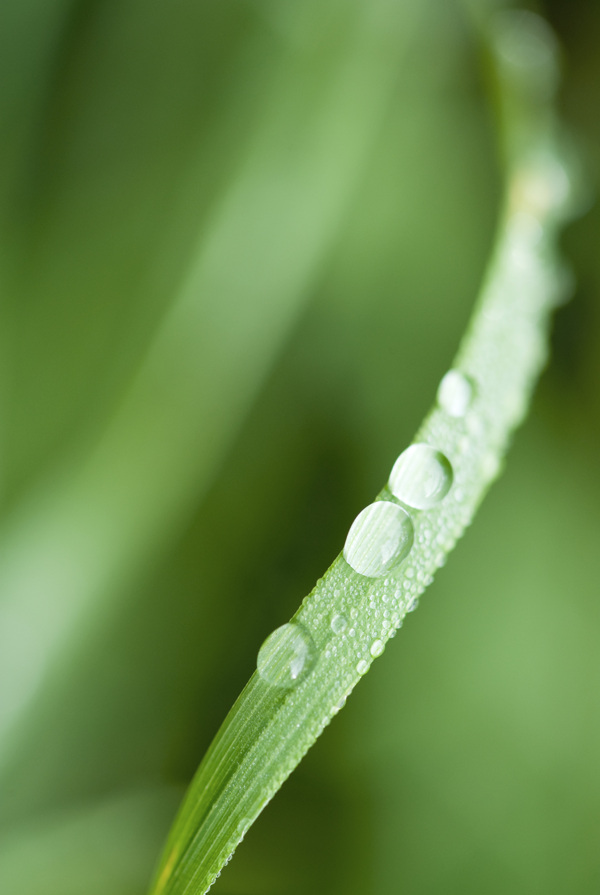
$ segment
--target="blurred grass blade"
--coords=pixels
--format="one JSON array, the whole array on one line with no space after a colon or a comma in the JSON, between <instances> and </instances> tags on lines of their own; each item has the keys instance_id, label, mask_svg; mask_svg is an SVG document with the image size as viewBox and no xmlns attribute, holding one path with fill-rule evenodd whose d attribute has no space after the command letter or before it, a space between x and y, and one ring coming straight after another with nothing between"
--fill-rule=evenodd
<instances>
[{"instance_id":1,"label":"blurred grass blade","mask_svg":"<svg viewBox=\"0 0 600 895\"><path fill-rule=\"evenodd\" d=\"M489 485L498 474L513 430L522 421L534 383L546 359L549 315L561 297L564 280L556 254L557 231L575 209L570 175L557 146L551 102L556 75L556 49L543 21L526 13L504 14L493 23L490 33L492 67L500 101L507 168L505 199L496 242L477 308L452 370L441 382L437 403L415 438L415 444L398 459L387 486L353 523L343 551L303 603L291 622L273 632L258 653L257 670L227 717L200 766L171 832L151 895L201 895L209 889L248 828L326 726L398 628L468 524Z\"/></svg>"},{"instance_id":2,"label":"blurred grass blade","mask_svg":"<svg viewBox=\"0 0 600 895\"><path fill-rule=\"evenodd\" d=\"M234 177L205 226L181 290L150 345L138 371L95 447L74 461L72 455L24 497L0 530L0 759L18 753L18 726L39 697L41 684L58 663L68 663L70 649L92 617L95 623L153 556L163 550L202 495L301 308L313 280L338 231L390 97L397 68L395 55L380 48L399 38L358 6L331 23L323 40L286 48L256 129ZM308 100L302 91L319 59L319 91Z\"/></svg>"},{"instance_id":3,"label":"blurred grass blade","mask_svg":"<svg viewBox=\"0 0 600 895\"><path fill-rule=\"evenodd\" d=\"M177 791L165 788L120 793L109 798L62 810L23 824L4 834L0 846L0 891L14 895L29 895L34 892L50 895L105 895L127 895L142 891L147 878L147 867L152 858L152 849L158 846L177 798Z\"/></svg>"}]
</instances>

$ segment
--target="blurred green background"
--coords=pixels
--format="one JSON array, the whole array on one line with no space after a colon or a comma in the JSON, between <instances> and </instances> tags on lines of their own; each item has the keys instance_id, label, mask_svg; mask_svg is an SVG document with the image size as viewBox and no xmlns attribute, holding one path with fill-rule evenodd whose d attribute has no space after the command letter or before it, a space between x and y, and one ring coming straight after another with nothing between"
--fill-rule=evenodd
<instances>
[{"instance_id":1,"label":"blurred green background","mask_svg":"<svg viewBox=\"0 0 600 895\"><path fill-rule=\"evenodd\" d=\"M262 638L288 618L336 554L357 511L379 490L396 455L412 438L459 343L491 248L502 182L474 19L500 4L480 0L6 0L0 5L0 790L0 892L10 895L143 895L183 790L224 715L251 673ZM532 893L597 893L600 889L600 693L599 508L600 211L594 207L564 235L564 251L577 277L576 295L555 316L552 358L502 476L466 537L393 644L253 828L214 889L217 895ZM576 133L593 183L600 171L600 8L583 0L551 0L543 9L565 48L561 114Z\"/></svg>"}]
</instances>

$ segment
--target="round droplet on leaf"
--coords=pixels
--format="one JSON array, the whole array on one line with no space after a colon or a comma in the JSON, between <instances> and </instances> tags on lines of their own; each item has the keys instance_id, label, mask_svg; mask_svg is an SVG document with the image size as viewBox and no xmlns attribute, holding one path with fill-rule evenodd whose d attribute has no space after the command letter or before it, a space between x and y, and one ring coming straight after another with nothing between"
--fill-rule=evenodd
<instances>
[{"instance_id":1,"label":"round droplet on leaf","mask_svg":"<svg viewBox=\"0 0 600 895\"><path fill-rule=\"evenodd\" d=\"M337 613L332 617L330 625L332 630L335 634L339 634L346 630L348 623L346 617L342 614Z\"/></svg>"},{"instance_id":2,"label":"round droplet on leaf","mask_svg":"<svg viewBox=\"0 0 600 895\"><path fill-rule=\"evenodd\" d=\"M316 656L315 646L309 634L299 624L291 622L275 629L266 639L260 648L257 659L257 669L261 678L270 685L284 689L289 689L297 685L300 680L312 669Z\"/></svg>"},{"instance_id":3,"label":"round droplet on leaf","mask_svg":"<svg viewBox=\"0 0 600 895\"><path fill-rule=\"evenodd\" d=\"M457 418L463 417L466 413L471 403L473 396L473 387L470 379L458 370L449 370L442 379L438 388L437 399L440 406L448 415Z\"/></svg>"},{"instance_id":4,"label":"round droplet on leaf","mask_svg":"<svg viewBox=\"0 0 600 895\"><path fill-rule=\"evenodd\" d=\"M371 645L370 650L371 655L375 658L379 656L384 652L385 646L382 640L376 638Z\"/></svg>"},{"instance_id":5,"label":"round droplet on leaf","mask_svg":"<svg viewBox=\"0 0 600 895\"><path fill-rule=\"evenodd\" d=\"M356 518L350 529L345 544L343 554L346 561L355 571L367 577L383 577L407 556L413 544L414 530L411 518L404 509L388 501L377 501L364 509Z\"/></svg>"},{"instance_id":6,"label":"round droplet on leaf","mask_svg":"<svg viewBox=\"0 0 600 895\"><path fill-rule=\"evenodd\" d=\"M413 444L399 456L392 470L389 481L389 486L394 496L409 506L418 509L429 509L441 501L449 491L453 480L452 466L445 455L428 444Z\"/></svg>"}]
</instances>

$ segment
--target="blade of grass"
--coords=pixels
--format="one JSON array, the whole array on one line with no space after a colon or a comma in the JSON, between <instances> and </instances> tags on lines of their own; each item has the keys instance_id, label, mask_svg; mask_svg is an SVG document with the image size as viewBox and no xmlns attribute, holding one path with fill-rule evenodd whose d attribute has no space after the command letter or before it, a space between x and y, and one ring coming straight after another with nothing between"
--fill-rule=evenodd
<instances>
[{"instance_id":1,"label":"blade of grass","mask_svg":"<svg viewBox=\"0 0 600 895\"><path fill-rule=\"evenodd\" d=\"M225 720L199 768L171 832L152 890L152 895L200 895L210 888L246 831L329 722L409 613L468 524L491 482L497 477L512 433L524 416L534 383L546 359L549 318L566 284L556 253L557 232L574 210L573 188L556 139L551 100L556 79L556 47L542 20L525 13L506 14L494 19L489 36L508 172L504 203L496 243L473 318L450 373L442 380L436 405L417 434L413 447L402 455L385 488L353 524L344 549L290 621L269 637L259 652L256 671Z\"/></svg>"},{"instance_id":2,"label":"blade of grass","mask_svg":"<svg viewBox=\"0 0 600 895\"><path fill-rule=\"evenodd\" d=\"M135 377L95 449L74 462L72 457L27 495L3 525L0 535L0 657L1 669L0 729L6 766L18 752L18 731L35 706L43 682L58 663L68 662L69 650L93 619L94 624L158 551L163 550L201 495L299 311L310 284L336 234L393 89L396 67L394 54L381 52L381 42L395 39L358 6L345 22L343 38L334 26L327 33L334 46L331 54L318 44L288 49L248 152L199 243L179 296L165 319ZM301 88L311 74L315 52L324 59L318 96L308 103Z\"/></svg>"},{"instance_id":3,"label":"blade of grass","mask_svg":"<svg viewBox=\"0 0 600 895\"><path fill-rule=\"evenodd\" d=\"M147 878L147 870L153 851L159 844L179 794L176 790L162 788L120 792L110 797L54 812L23 824L4 834L0 846L0 890L13 895L28 895L41 891L48 895L103 895L107 892L117 895L129 895L142 890Z\"/></svg>"}]
</instances>

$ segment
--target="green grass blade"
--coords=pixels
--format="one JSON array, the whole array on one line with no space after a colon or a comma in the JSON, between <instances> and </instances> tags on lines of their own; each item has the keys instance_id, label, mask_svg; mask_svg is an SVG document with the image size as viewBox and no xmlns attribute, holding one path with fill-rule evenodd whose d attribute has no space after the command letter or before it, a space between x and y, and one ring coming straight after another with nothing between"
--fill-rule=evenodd
<instances>
[{"instance_id":1,"label":"green grass blade","mask_svg":"<svg viewBox=\"0 0 600 895\"><path fill-rule=\"evenodd\" d=\"M43 483L35 483L0 528L0 662L2 686L0 705L0 756L8 765L19 748L18 732L54 667L63 662L93 616L95 621L171 538L197 504L310 292L310 286L337 235L390 99L397 71L394 55L381 53L382 30L358 5L350 14L340 9L339 29L333 21L318 43L283 49L264 107L238 168L198 240L180 291L153 339L138 370L94 448L60 462ZM39 622L23 647L20 633L33 617ZM320 87L308 101L304 89L311 77Z\"/></svg>"},{"instance_id":2,"label":"green grass blade","mask_svg":"<svg viewBox=\"0 0 600 895\"><path fill-rule=\"evenodd\" d=\"M0 843L0 891L15 895L30 895L35 892L42 892L46 895L104 895L109 891L113 895L129 895L140 891L153 851L159 844L178 796L177 791L164 788L120 792L100 800L78 804L22 823L5 832Z\"/></svg>"},{"instance_id":3,"label":"green grass blade","mask_svg":"<svg viewBox=\"0 0 600 895\"><path fill-rule=\"evenodd\" d=\"M491 57L501 105L508 170L504 203L496 243L473 318L451 372L442 380L436 404L420 429L410 450L401 455L385 488L353 524L344 549L288 624L272 633L258 653L257 670L228 715L199 768L170 835L151 895L200 895L208 890L251 824L337 712L416 603L470 520L491 482L497 476L513 430L523 418L534 383L545 361L550 313L562 296L565 281L556 253L557 231L574 208L570 175L554 140L551 98L556 72L555 49L542 21L532 16L516 14L498 19L492 33Z\"/></svg>"}]
</instances>

